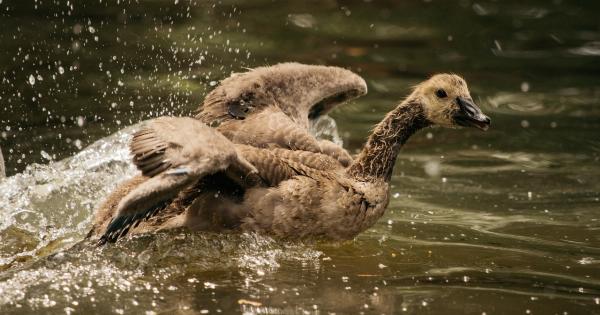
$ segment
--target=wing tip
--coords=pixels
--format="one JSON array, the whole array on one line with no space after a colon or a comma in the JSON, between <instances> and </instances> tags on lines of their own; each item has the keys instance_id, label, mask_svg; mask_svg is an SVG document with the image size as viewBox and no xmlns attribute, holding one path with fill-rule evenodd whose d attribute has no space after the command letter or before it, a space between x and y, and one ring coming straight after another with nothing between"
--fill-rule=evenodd
<instances>
[{"instance_id":1,"label":"wing tip","mask_svg":"<svg viewBox=\"0 0 600 315\"><path fill-rule=\"evenodd\" d=\"M170 202L170 200L161 203L144 211L136 213L132 215L124 215L118 216L112 219L103 235L99 239L97 243L98 247L105 245L107 243L114 243L124 236L126 236L131 228L136 228L142 221L146 221L153 217L161 210L167 207Z\"/></svg>"}]
</instances>

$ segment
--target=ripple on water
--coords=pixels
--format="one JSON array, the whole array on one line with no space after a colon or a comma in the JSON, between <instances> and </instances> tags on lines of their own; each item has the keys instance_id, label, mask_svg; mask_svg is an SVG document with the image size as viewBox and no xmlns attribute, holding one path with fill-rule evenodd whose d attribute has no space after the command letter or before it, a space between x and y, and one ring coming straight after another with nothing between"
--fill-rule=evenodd
<instances>
[{"instance_id":1,"label":"ripple on water","mask_svg":"<svg viewBox=\"0 0 600 315\"><path fill-rule=\"evenodd\" d=\"M45 309L49 311L61 309L66 305L76 310L93 308L97 311L118 312L118 306L128 313L156 309L157 302L166 298L177 299L184 292L193 292L199 289L208 290L215 289L223 285L231 285L231 281L242 283L252 283L270 275L280 267L280 261L288 261L311 265L317 269L321 252L297 243L278 242L268 237L255 234L236 234L188 233L181 231L170 231L153 235L136 236L127 241L100 248L86 242L81 242L68 249L33 262L23 268L14 269L0 276L0 305L36 310ZM224 279L217 276L231 274ZM136 303L131 303L132 296L136 299Z\"/></svg>"},{"instance_id":2,"label":"ripple on water","mask_svg":"<svg viewBox=\"0 0 600 315\"><path fill-rule=\"evenodd\" d=\"M587 43L580 47L574 48L567 50L571 53L576 55L591 56L600 56L600 41L592 41Z\"/></svg>"}]
</instances>

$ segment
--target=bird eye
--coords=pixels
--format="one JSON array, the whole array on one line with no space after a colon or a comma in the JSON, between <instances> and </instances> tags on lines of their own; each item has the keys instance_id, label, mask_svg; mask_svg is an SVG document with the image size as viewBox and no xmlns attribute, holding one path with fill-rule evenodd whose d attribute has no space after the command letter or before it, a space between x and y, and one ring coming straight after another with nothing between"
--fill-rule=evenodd
<instances>
[{"instance_id":1,"label":"bird eye","mask_svg":"<svg viewBox=\"0 0 600 315\"><path fill-rule=\"evenodd\" d=\"M435 93L438 98L443 98L447 97L447 95L446 91L442 89L438 89Z\"/></svg>"}]
</instances>

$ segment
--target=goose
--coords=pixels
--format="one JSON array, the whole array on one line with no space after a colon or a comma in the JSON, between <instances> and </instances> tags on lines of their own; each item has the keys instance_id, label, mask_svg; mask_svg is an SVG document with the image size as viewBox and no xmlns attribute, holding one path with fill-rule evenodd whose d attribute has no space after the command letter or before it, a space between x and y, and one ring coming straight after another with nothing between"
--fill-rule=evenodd
<instances>
[{"instance_id":1,"label":"goose","mask_svg":"<svg viewBox=\"0 0 600 315\"><path fill-rule=\"evenodd\" d=\"M408 139L419 130L432 126L455 128L470 127L487 130L491 121L472 100L466 82L456 74L438 74L414 87L412 93L392 110L376 125L360 153L346 166L336 158L321 152L266 146L255 146L232 141L222 133L198 120L190 118L161 117L152 121L134 135L131 144L134 164L142 171L142 175L120 186L101 208L89 236L98 238L98 244L115 241L130 232L141 233L177 227L186 227L192 230L224 231L231 230L251 231L286 239L319 238L334 240L351 239L374 224L383 214L389 203L389 184L397 155Z\"/></svg>"},{"instance_id":2,"label":"goose","mask_svg":"<svg viewBox=\"0 0 600 315\"><path fill-rule=\"evenodd\" d=\"M322 153L333 157L347 167L352 159L349 153L340 146L330 141L316 138L309 133L309 126L314 122L337 106L367 93L367 87L363 78L348 70L333 66L309 65L291 62L270 66L258 67L242 73L235 73L225 79L212 91L208 94L196 112L195 118L214 128L233 142L266 148L278 148ZM121 184L95 211L92 228L88 234L88 238L106 228L120 199L146 179L143 174ZM175 207L174 212L181 212L179 208ZM162 210L163 217L169 212Z\"/></svg>"}]
</instances>

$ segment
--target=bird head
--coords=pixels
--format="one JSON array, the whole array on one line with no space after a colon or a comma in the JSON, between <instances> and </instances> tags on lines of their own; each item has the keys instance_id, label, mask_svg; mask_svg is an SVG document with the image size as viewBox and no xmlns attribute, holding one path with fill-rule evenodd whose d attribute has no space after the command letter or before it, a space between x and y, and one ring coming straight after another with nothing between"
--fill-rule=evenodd
<instances>
[{"instance_id":1,"label":"bird head","mask_svg":"<svg viewBox=\"0 0 600 315\"><path fill-rule=\"evenodd\" d=\"M444 127L474 127L484 131L489 128L491 121L473 101L465 81L460 76L452 74L436 74L429 79L416 86L411 96L419 102L422 106L426 117L430 123Z\"/></svg>"}]
</instances>

